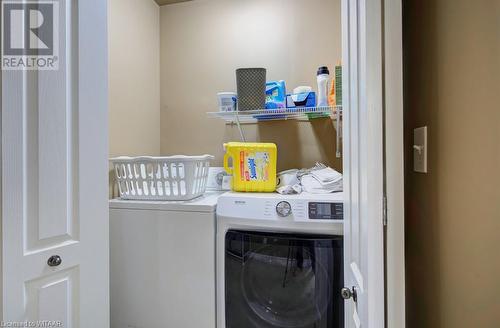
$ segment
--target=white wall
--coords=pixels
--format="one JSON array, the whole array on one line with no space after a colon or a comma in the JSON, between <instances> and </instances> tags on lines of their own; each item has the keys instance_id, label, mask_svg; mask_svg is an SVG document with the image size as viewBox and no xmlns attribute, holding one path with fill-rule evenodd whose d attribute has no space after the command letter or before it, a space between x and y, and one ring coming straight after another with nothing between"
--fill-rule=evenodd
<instances>
[{"instance_id":1,"label":"white wall","mask_svg":"<svg viewBox=\"0 0 500 328\"><path fill-rule=\"evenodd\" d=\"M159 7L153 0L109 0L109 84L110 156L127 155L158 155L160 151L159 71L160 67L159 46L159 30L160 26Z\"/></svg>"},{"instance_id":2,"label":"white wall","mask_svg":"<svg viewBox=\"0 0 500 328\"><path fill-rule=\"evenodd\" d=\"M234 127L226 126L223 122L207 118L206 111L218 111L216 93L222 91L235 91L235 69L241 67L266 67L268 80L286 80L289 91L299 85L316 85L316 71L319 66L327 65L332 69L341 57L341 43L340 0L196 0L161 7L161 151L163 155L211 153L217 156L215 165L221 164L223 142L239 140L239 135ZM305 122L271 122L243 127L249 141L269 141L278 143L279 158L278 169L311 166L317 161L322 161L340 169L342 160L335 158L335 132L332 120L318 120L313 123Z\"/></svg>"},{"instance_id":3,"label":"white wall","mask_svg":"<svg viewBox=\"0 0 500 328\"><path fill-rule=\"evenodd\" d=\"M285 79L289 90L298 85L316 85L315 74L318 66L326 65L332 68L341 57L340 0L198 0L158 7L153 0L109 0L110 151L110 156L127 155L192 154L209 153L217 155L216 165L220 165L223 142L239 140L238 130L219 121L206 118L206 112L217 110L216 92L235 90L235 69L239 67L262 66L268 68L268 79ZM279 155L279 169L309 166L320 160L341 170L341 160L335 157L335 129L331 120L318 120L314 122L272 122L244 127L249 141L269 141L278 143Z\"/></svg>"},{"instance_id":4,"label":"white wall","mask_svg":"<svg viewBox=\"0 0 500 328\"><path fill-rule=\"evenodd\" d=\"M160 20L159 13L160 7L152 0L108 0L109 72L109 157L125 155L133 156L142 155L160 155L160 87L159 76L160 64L159 49L160 41L159 36ZM116 196L116 186L114 182L114 174L111 170L109 178L110 197Z\"/></svg>"}]
</instances>

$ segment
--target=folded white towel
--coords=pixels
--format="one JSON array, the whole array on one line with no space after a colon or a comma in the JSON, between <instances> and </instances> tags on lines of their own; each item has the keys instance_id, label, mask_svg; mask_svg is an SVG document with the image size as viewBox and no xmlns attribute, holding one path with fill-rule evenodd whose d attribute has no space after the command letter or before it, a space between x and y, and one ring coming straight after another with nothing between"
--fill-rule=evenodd
<instances>
[{"instance_id":1,"label":"folded white towel","mask_svg":"<svg viewBox=\"0 0 500 328\"><path fill-rule=\"evenodd\" d=\"M313 170L310 174L316 178L323 185L336 182L342 179L342 174L333 169L329 167L328 167L318 170Z\"/></svg>"},{"instance_id":2,"label":"folded white towel","mask_svg":"<svg viewBox=\"0 0 500 328\"><path fill-rule=\"evenodd\" d=\"M339 192L343 190L343 181L341 180L327 185L323 185L314 177L310 175L307 175L302 178L302 186L305 191L309 193L319 194L323 194L335 192Z\"/></svg>"},{"instance_id":3,"label":"folded white towel","mask_svg":"<svg viewBox=\"0 0 500 328\"><path fill-rule=\"evenodd\" d=\"M333 169L328 167L323 169L313 171L306 175L302 176L301 181L302 186L305 191L311 193L322 194L335 192L339 192L343 190L343 179L342 174L338 172Z\"/></svg>"}]
</instances>

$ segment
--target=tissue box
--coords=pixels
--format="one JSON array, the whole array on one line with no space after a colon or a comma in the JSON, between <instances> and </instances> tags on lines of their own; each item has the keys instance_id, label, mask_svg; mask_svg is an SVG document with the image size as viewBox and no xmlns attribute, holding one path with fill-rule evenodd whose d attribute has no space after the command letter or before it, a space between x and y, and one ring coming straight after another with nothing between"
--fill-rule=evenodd
<instances>
[{"instance_id":1,"label":"tissue box","mask_svg":"<svg viewBox=\"0 0 500 328\"><path fill-rule=\"evenodd\" d=\"M316 93L314 92L304 92L306 93L292 94L288 94L287 97L287 108L306 107L315 107L316 105Z\"/></svg>"}]
</instances>

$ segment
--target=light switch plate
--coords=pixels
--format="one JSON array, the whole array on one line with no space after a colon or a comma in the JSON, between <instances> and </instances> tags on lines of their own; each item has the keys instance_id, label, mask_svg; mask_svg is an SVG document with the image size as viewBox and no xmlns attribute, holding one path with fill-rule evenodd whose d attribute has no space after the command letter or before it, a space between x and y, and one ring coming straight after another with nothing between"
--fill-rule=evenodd
<instances>
[{"instance_id":1,"label":"light switch plate","mask_svg":"<svg viewBox=\"0 0 500 328\"><path fill-rule=\"evenodd\" d=\"M414 129L414 141L413 145L414 165L414 171L421 173L427 173L428 170L427 165L427 158L428 150L427 152L428 147L427 142L427 126Z\"/></svg>"}]
</instances>

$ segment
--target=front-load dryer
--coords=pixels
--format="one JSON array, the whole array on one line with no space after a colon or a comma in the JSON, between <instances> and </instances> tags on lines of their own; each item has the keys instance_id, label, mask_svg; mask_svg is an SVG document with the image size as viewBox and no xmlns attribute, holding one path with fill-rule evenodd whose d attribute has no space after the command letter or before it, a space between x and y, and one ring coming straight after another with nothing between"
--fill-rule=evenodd
<instances>
[{"instance_id":1,"label":"front-load dryer","mask_svg":"<svg viewBox=\"0 0 500 328\"><path fill-rule=\"evenodd\" d=\"M298 195L256 194L236 193L230 192L219 197L217 213L217 328L344 328L344 302L340 294L343 283L343 203L342 193L323 195L302 194Z\"/></svg>"}]
</instances>

